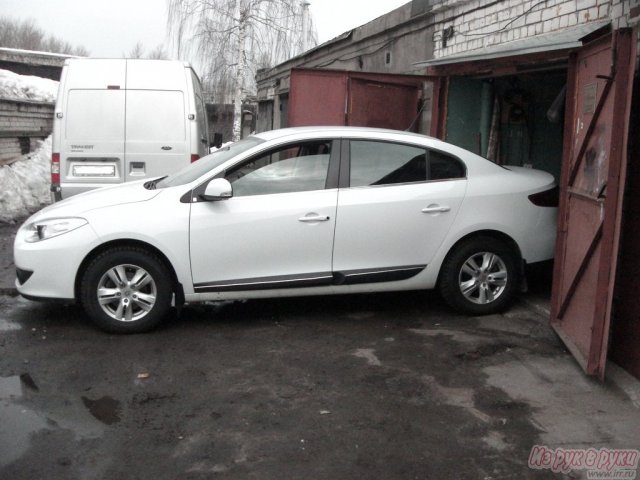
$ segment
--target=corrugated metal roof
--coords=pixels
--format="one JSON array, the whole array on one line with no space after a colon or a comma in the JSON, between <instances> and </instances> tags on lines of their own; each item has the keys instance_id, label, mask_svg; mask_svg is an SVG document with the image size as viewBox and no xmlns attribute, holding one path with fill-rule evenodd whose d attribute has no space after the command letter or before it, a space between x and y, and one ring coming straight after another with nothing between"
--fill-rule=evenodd
<instances>
[{"instance_id":1,"label":"corrugated metal roof","mask_svg":"<svg viewBox=\"0 0 640 480\"><path fill-rule=\"evenodd\" d=\"M497 58L522 55L548 51L575 48L582 46L582 39L597 30L609 24L611 20L600 20L563 29L559 31L535 36L493 46L431 60L414 63L415 68L432 67L449 64L493 59Z\"/></svg>"}]
</instances>

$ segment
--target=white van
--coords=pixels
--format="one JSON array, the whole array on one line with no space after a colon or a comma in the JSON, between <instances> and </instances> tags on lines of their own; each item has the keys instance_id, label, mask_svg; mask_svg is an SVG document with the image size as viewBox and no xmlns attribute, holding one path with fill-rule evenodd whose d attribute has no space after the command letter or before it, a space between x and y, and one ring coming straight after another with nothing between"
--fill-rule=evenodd
<instances>
[{"instance_id":1,"label":"white van","mask_svg":"<svg viewBox=\"0 0 640 480\"><path fill-rule=\"evenodd\" d=\"M207 154L209 146L207 119L200 82L194 70L186 63L178 61L135 59L82 59L66 59L61 78L54 119L51 179L52 200L56 201L95 188L169 174Z\"/></svg>"}]
</instances>

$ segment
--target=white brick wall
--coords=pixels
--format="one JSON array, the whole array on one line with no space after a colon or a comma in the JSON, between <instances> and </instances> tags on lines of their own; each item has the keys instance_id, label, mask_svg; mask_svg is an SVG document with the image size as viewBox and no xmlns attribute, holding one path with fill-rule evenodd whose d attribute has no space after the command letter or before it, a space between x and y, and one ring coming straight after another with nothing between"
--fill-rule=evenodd
<instances>
[{"instance_id":1,"label":"white brick wall","mask_svg":"<svg viewBox=\"0 0 640 480\"><path fill-rule=\"evenodd\" d=\"M504 0L485 8L481 6L490 2L480 0L465 2L458 0L444 0L440 5L435 15L434 40L435 49L434 57L439 58L457 53L468 52L537 35L545 34L580 24L606 19L610 19L614 29L622 28L638 21L638 16L632 17L640 6L640 0ZM447 27L453 27L454 32L453 37L447 40L447 46L443 48L442 33ZM450 21L443 22L444 18Z\"/></svg>"}]
</instances>

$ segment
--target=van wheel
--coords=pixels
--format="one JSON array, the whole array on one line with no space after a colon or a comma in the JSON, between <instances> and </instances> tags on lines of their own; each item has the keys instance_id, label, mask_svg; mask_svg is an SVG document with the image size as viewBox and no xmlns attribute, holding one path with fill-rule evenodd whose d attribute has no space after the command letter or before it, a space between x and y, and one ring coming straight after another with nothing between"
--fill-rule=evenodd
<instances>
[{"instance_id":1,"label":"van wheel","mask_svg":"<svg viewBox=\"0 0 640 480\"><path fill-rule=\"evenodd\" d=\"M107 332L120 333L137 333L152 330L166 315L170 307L172 296L172 286L170 272L158 256L140 248L129 247L108 250L98 255L90 262L82 277L80 292L80 301L87 314L96 325Z\"/></svg>"},{"instance_id":2,"label":"van wheel","mask_svg":"<svg viewBox=\"0 0 640 480\"><path fill-rule=\"evenodd\" d=\"M446 258L441 268L441 275L439 285L441 294L446 302L456 310L466 314L477 315L483 315L495 313L502 311L511 304L517 293L520 280L518 265L518 256L508 244L492 237L479 236L470 238L460 243Z\"/></svg>"}]
</instances>

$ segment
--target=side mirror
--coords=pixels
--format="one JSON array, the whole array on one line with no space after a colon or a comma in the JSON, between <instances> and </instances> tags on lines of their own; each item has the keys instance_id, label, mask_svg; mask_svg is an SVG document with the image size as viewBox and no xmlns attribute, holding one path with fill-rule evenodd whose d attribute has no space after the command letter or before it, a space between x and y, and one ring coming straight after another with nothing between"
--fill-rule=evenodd
<instances>
[{"instance_id":1,"label":"side mirror","mask_svg":"<svg viewBox=\"0 0 640 480\"><path fill-rule=\"evenodd\" d=\"M216 178L211 180L206 187L204 193L200 196L206 201L215 201L227 199L233 197L233 191L232 187L230 183L227 179L223 178Z\"/></svg>"}]
</instances>

